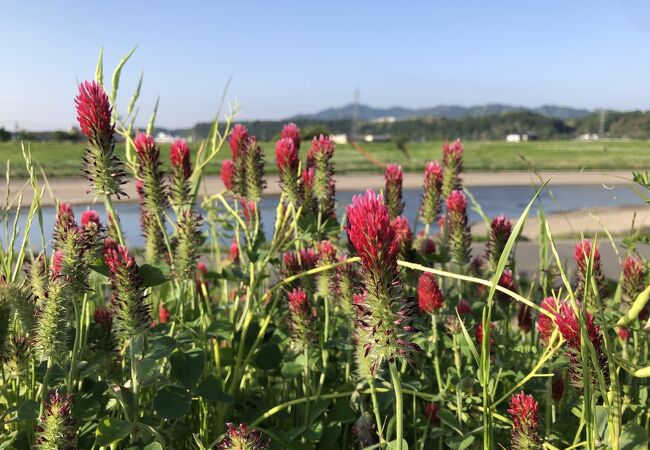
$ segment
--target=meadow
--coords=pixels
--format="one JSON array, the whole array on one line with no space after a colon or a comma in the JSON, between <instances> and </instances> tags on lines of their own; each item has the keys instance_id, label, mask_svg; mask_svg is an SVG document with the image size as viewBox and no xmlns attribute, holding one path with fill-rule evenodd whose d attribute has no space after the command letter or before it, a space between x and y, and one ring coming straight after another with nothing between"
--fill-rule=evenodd
<instances>
[{"instance_id":1,"label":"meadow","mask_svg":"<svg viewBox=\"0 0 650 450\"><path fill-rule=\"evenodd\" d=\"M606 279L599 249L613 244L606 232L591 239L577 237L571 260L560 259L550 224L539 209L538 269L528 277L518 271L514 249L536 198L547 186L543 182L517 217L485 217L485 236L474 236L467 220L471 201L461 182L463 170L495 164L511 151L511 169L523 149L540 169L550 159L575 164L611 164L621 170L625 160L634 167L645 150L639 143L596 144L556 143L503 144L450 142L412 146L412 167L387 144L372 145L374 157L386 160L384 189L354 196L340 222L336 214L336 175L343 171L369 170L368 161L349 147L335 145L326 135L304 141L296 124L286 124L278 141L263 149L246 128L229 120L214 127L211 137L195 147L182 140L160 147L149 134L114 126L129 122L113 113L115 94L104 90L101 56L95 80L81 83L75 103L84 144L48 147L35 144L13 166L24 167L34 199L22 205L21 196L5 199L0 214L4 236L0 250L0 449L208 449L233 450L292 449L515 449L646 450L650 428L650 408L648 403L650 266L638 250L650 241L646 233L631 230L617 256L615 277ZM90 209L76 216L64 197L58 201L53 229L44 228L42 198L46 186L37 166L43 165L49 174L85 175L86 186L104 205L105 217ZM124 238L124 224L113 205L127 182L136 184L144 249L129 248ZM416 225L404 216L403 171L418 170L423 178ZM278 173L281 187L271 231L265 233L260 208L270 171ZM225 188L215 193L202 190L203 177L217 170ZM650 174L634 174L639 194L650 204ZM129 135L129 152L114 146L117 131ZM17 208L29 211L24 225L13 218ZM31 229L37 229L41 241L32 247L27 238ZM569 158L566 145L580 155Z\"/></svg>"},{"instance_id":2,"label":"meadow","mask_svg":"<svg viewBox=\"0 0 650 450\"><path fill-rule=\"evenodd\" d=\"M643 170L650 167L650 144L645 141L625 141L591 142L569 141L538 141L515 144L498 141L465 141L464 169L470 171L491 171L528 170L532 168L539 170ZM422 171L427 161L441 158L442 142L414 142L406 144L408 154L402 153L393 142L379 143L360 143L361 147L379 163L397 162L407 171ZM48 176L79 176L78 162L83 154L83 146L78 143L52 142L31 142L32 157ZM347 144L338 146L334 159L338 173L363 172L377 172L382 170L364 155ZM26 177L20 142L0 143L1 160L11 162L13 176ZM260 142L265 155L267 173L277 173L273 156L275 142ZM215 157L215 163L205 168L205 174L218 174L220 169L219 162L226 157L225 153ZM168 167L169 144L161 144L164 165ZM123 145L117 144L117 152L123 156Z\"/></svg>"}]
</instances>

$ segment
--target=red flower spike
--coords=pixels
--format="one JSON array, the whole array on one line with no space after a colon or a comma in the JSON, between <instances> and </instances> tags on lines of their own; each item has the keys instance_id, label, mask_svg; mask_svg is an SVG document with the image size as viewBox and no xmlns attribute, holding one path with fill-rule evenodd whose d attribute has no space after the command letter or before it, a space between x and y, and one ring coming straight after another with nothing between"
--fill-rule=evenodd
<instances>
[{"instance_id":1,"label":"red flower spike","mask_svg":"<svg viewBox=\"0 0 650 450\"><path fill-rule=\"evenodd\" d=\"M581 337L580 320L578 314L573 307L565 302L560 302L558 311L555 317L555 322L562 336L567 342L568 349L567 358L569 361L569 375L571 383L577 388L581 388L583 381L581 358ZM587 312L584 317L587 336L595 349L597 361L599 366L598 370L603 374L606 383L609 383L609 370L607 358L603 350L603 338L599 327L595 322L593 315ZM592 381L595 383L597 379L597 375L592 373Z\"/></svg>"},{"instance_id":2,"label":"red flower spike","mask_svg":"<svg viewBox=\"0 0 650 450\"><path fill-rule=\"evenodd\" d=\"M405 260L411 249L413 237L407 217L403 216L396 216L391 222L391 227L393 227L395 231L396 237L400 250L400 254Z\"/></svg>"},{"instance_id":3,"label":"red flower spike","mask_svg":"<svg viewBox=\"0 0 650 450\"><path fill-rule=\"evenodd\" d=\"M470 304L464 299L460 299L456 307L457 310L459 315L471 314L472 310Z\"/></svg>"},{"instance_id":4,"label":"red flower spike","mask_svg":"<svg viewBox=\"0 0 650 450\"><path fill-rule=\"evenodd\" d=\"M545 314L541 313L540 312L536 326L539 334L540 340L542 343L547 344L555 327L553 319ZM550 313L554 316L558 314L559 310L559 301L553 297L547 297L542 300L541 307L542 309Z\"/></svg>"},{"instance_id":5,"label":"red flower spike","mask_svg":"<svg viewBox=\"0 0 650 450\"><path fill-rule=\"evenodd\" d=\"M511 433L511 448L517 450L522 450L534 448L539 448L541 441L539 434L539 422L538 403L532 396L526 395L523 391L518 394L513 394L509 405L508 412L511 416L513 420L513 427Z\"/></svg>"},{"instance_id":6,"label":"red flower spike","mask_svg":"<svg viewBox=\"0 0 650 450\"><path fill-rule=\"evenodd\" d=\"M420 276L417 289L418 295L418 303L421 311L429 314L434 313L442 307L444 303L444 297L442 291L441 291L434 275L428 272L423 272Z\"/></svg>"},{"instance_id":7,"label":"red flower spike","mask_svg":"<svg viewBox=\"0 0 650 450\"><path fill-rule=\"evenodd\" d=\"M483 324L479 322L476 328L476 339L479 345L482 345L484 336L483 333ZM494 337L495 323L491 322L493 323L490 323L490 351L492 354L493 350L492 346L493 347L495 342Z\"/></svg>"},{"instance_id":8,"label":"red flower spike","mask_svg":"<svg viewBox=\"0 0 650 450\"><path fill-rule=\"evenodd\" d=\"M300 130L298 126L294 123L289 123L283 126L281 133L281 139L292 139L294 146L298 151L300 149L301 141Z\"/></svg>"},{"instance_id":9,"label":"red flower spike","mask_svg":"<svg viewBox=\"0 0 650 450\"><path fill-rule=\"evenodd\" d=\"M385 271L396 272L399 249L399 244L395 230L391 225L388 210L381 195L376 195L370 188L365 195L354 196L352 205L347 207L348 225L346 229L350 240L361 259L363 265L369 272L376 273Z\"/></svg>"},{"instance_id":10,"label":"red flower spike","mask_svg":"<svg viewBox=\"0 0 650 450\"><path fill-rule=\"evenodd\" d=\"M221 168L221 179L226 189L233 192L233 189L236 185L236 167L232 160L223 160Z\"/></svg>"},{"instance_id":11,"label":"red flower spike","mask_svg":"<svg viewBox=\"0 0 650 450\"><path fill-rule=\"evenodd\" d=\"M425 407L425 415L429 421L429 422L433 424L437 424L440 423L440 419L438 416L438 411L440 410L440 406L439 404L434 402L429 402Z\"/></svg>"},{"instance_id":12,"label":"red flower spike","mask_svg":"<svg viewBox=\"0 0 650 450\"><path fill-rule=\"evenodd\" d=\"M158 315L159 317L159 323L162 324L167 324L169 321L171 316L171 312L161 303L159 305Z\"/></svg>"},{"instance_id":13,"label":"red flower spike","mask_svg":"<svg viewBox=\"0 0 650 450\"><path fill-rule=\"evenodd\" d=\"M438 162L427 162L425 169L423 191L419 212L421 221L426 224L433 224L439 217L441 209L441 202L442 196L441 192L443 179L443 172Z\"/></svg>"},{"instance_id":14,"label":"red flower spike","mask_svg":"<svg viewBox=\"0 0 650 450\"><path fill-rule=\"evenodd\" d=\"M232 239L229 249L228 260L233 263L235 263L239 262L240 254L239 247L236 240Z\"/></svg>"},{"instance_id":15,"label":"red flower spike","mask_svg":"<svg viewBox=\"0 0 650 450\"><path fill-rule=\"evenodd\" d=\"M175 139L170 146L170 161L172 166L179 169L186 180L191 176L190 150L187 143L184 139Z\"/></svg>"},{"instance_id":16,"label":"red flower spike","mask_svg":"<svg viewBox=\"0 0 650 450\"><path fill-rule=\"evenodd\" d=\"M228 423L226 436L217 444L219 450L263 450L269 447L270 444L270 440L264 439L261 433L257 431L249 430L245 424L241 424L237 427L232 423Z\"/></svg>"},{"instance_id":17,"label":"red flower spike","mask_svg":"<svg viewBox=\"0 0 650 450\"><path fill-rule=\"evenodd\" d=\"M101 220L98 213L93 210L87 210L82 213L81 220L82 227L85 228L92 224L97 227L101 227Z\"/></svg>"},{"instance_id":18,"label":"red flower spike","mask_svg":"<svg viewBox=\"0 0 650 450\"><path fill-rule=\"evenodd\" d=\"M79 93L75 98L74 102L77 110L77 118L82 132L91 144L100 147L107 145L113 140L114 128L111 121L112 115L112 109L109 102L109 98L104 89L101 85L94 81L84 81L79 86Z\"/></svg>"},{"instance_id":19,"label":"red flower spike","mask_svg":"<svg viewBox=\"0 0 650 450\"><path fill-rule=\"evenodd\" d=\"M231 151L232 161L237 162L246 145L249 138L248 130L244 125L240 124L236 124L233 128L230 135L229 140L229 144Z\"/></svg>"}]
</instances>

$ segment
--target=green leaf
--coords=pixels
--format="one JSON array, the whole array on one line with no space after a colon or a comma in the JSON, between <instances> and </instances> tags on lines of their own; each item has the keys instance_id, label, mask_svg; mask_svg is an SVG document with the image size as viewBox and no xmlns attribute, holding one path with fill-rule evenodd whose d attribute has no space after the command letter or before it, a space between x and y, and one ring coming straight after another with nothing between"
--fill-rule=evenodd
<instances>
[{"instance_id":1,"label":"green leaf","mask_svg":"<svg viewBox=\"0 0 650 450\"><path fill-rule=\"evenodd\" d=\"M74 403L73 410L73 417L79 421L90 421L97 417L100 412L100 404L95 398L91 397L86 397L82 396L76 398Z\"/></svg>"},{"instance_id":2,"label":"green leaf","mask_svg":"<svg viewBox=\"0 0 650 450\"><path fill-rule=\"evenodd\" d=\"M234 324L230 320L226 319L217 319L210 325L206 331L206 335L207 334L214 337L220 337L227 340L231 340L234 335Z\"/></svg>"},{"instance_id":3,"label":"green leaf","mask_svg":"<svg viewBox=\"0 0 650 450\"><path fill-rule=\"evenodd\" d=\"M387 443L387 448L390 449L397 449L397 441L396 439ZM408 450L408 444L406 440L402 439L402 447L401 445L402 450Z\"/></svg>"},{"instance_id":4,"label":"green leaf","mask_svg":"<svg viewBox=\"0 0 650 450\"><path fill-rule=\"evenodd\" d=\"M129 435L132 429L132 425L130 422L113 418L105 418L99 422L95 434L96 438L95 445L100 447L103 446L107 446L120 441Z\"/></svg>"},{"instance_id":5,"label":"green leaf","mask_svg":"<svg viewBox=\"0 0 650 450\"><path fill-rule=\"evenodd\" d=\"M624 424L621 430L620 443L620 450L647 450L649 438L647 431L643 428L633 423Z\"/></svg>"},{"instance_id":6,"label":"green leaf","mask_svg":"<svg viewBox=\"0 0 650 450\"><path fill-rule=\"evenodd\" d=\"M97 273L106 277L110 276L109 275L109 269L107 265L102 260L101 264L92 265L92 264L88 266L91 270Z\"/></svg>"},{"instance_id":7,"label":"green leaf","mask_svg":"<svg viewBox=\"0 0 650 450\"><path fill-rule=\"evenodd\" d=\"M325 445L334 444L341 434L341 426L340 422L335 424L329 424L325 429L321 437L319 442L321 445Z\"/></svg>"},{"instance_id":8,"label":"green leaf","mask_svg":"<svg viewBox=\"0 0 650 450\"><path fill-rule=\"evenodd\" d=\"M144 358L137 363L137 377L140 383L150 379L156 375L156 370L155 372L156 364L156 360L152 358Z\"/></svg>"},{"instance_id":9,"label":"green leaf","mask_svg":"<svg viewBox=\"0 0 650 450\"><path fill-rule=\"evenodd\" d=\"M475 440L475 436L461 436L448 440L447 442L450 448L454 450L463 450L469 448Z\"/></svg>"},{"instance_id":10,"label":"green leaf","mask_svg":"<svg viewBox=\"0 0 650 450\"><path fill-rule=\"evenodd\" d=\"M37 402L31 399L27 399L19 405L17 412L18 419L22 421L34 421L38 419L39 415L39 410L40 406Z\"/></svg>"},{"instance_id":11,"label":"green leaf","mask_svg":"<svg viewBox=\"0 0 650 450\"><path fill-rule=\"evenodd\" d=\"M160 443L156 442L152 442L144 447L144 450L163 450L163 446Z\"/></svg>"},{"instance_id":12,"label":"green leaf","mask_svg":"<svg viewBox=\"0 0 650 450\"><path fill-rule=\"evenodd\" d=\"M156 413L163 418L171 420L179 418L187 414L190 408L192 399L189 393L184 389L175 385L168 385L161 388L156 395L153 402Z\"/></svg>"},{"instance_id":13,"label":"green leaf","mask_svg":"<svg viewBox=\"0 0 650 450\"><path fill-rule=\"evenodd\" d=\"M305 431L304 436L307 441L314 443L318 442L323 434L324 430L324 424L320 421L315 423L314 423Z\"/></svg>"},{"instance_id":14,"label":"green leaf","mask_svg":"<svg viewBox=\"0 0 650 450\"><path fill-rule=\"evenodd\" d=\"M299 363L293 362L285 362L282 366L281 373L283 377L288 378L294 378L302 374L303 370L303 365Z\"/></svg>"},{"instance_id":15,"label":"green leaf","mask_svg":"<svg viewBox=\"0 0 650 450\"><path fill-rule=\"evenodd\" d=\"M150 358L156 360L164 358L169 356L173 351L176 347L177 343L175 339L169 336L165 335L155 340L150 342L150 347L145 357Z\"/></svg>"},{"instance_id":16,"label":"green leaf","mask_svg":"<svg viewBox=\"0 0 650 450\"><path fill-rule=\"evenodd\" d=\"M274 343L266 343L260 347L255 356L255 362L258 368L265 370L271 370L275 369L280 366L282 359L282 353L278 345Z\"/></svg>"},{"instance_id":17,"label":"green leaf","mask_svg":"<svg viewBox=\"0 0 650 450\"><path fill-rule=\"evenodd\" d=\"M160 268L147 264L143 264L140 268L140 274L142 278L142 287L152 287L157 286L163 284L169 280L164 274Z\"/></svg>"},{"instance_id":18,"label":"green leaf","mask_svg":"<svg viewBox=\"0 0 650 450\"><path fill-rule=\"evenodd\" d=\"M348 400L338 400L334 405L331 410L328 416L328 420L331 422L345 423L349 423L354 422L356 418L356 414L349 404Z\"/></svg>"},{"instance_id":19,"label":"green leaf","mask_svg":"<svg viewBox=\"0 0 650 450\"><path fill-rule=\"evenodd\" d=\"M176 351L170 356L171 370L171 375L189 389L191 389L195 387L203 372L205 364L205 352L201 349L193 349L187 352Z\"/></svg>"},{"instance_id":20,"label":"green leaf","mask_svg":"<svg viewBox=\"0 0 650 450\"><path fill-rule=\"evenodd\" d=\"M104 49L103 46L100 50L95 72L95 80L96 80L98 84L103 85L103 55Z\"/></svg>"},{"instance_id":21,"label":"green leaf","mask_svg":"<svg viewBox=\"0 0 650 450\"><path fill-rule=\"evenodd\" d=\"M122 69L126 63L136 50L137 46L136 46L126 55L121 59L113 73L112 80L112 89L110 97L111 103L114 104L116 99L119 87L119 83Z\"/></svg>"},{"instance_id":22,"label":"green leaf","mask_svg":"<svg viewBox=\"0 0 650 450\"><path fill-rule=\"evenodd\" d=\"M224 403L231 403L235 400L231 396L224 392L222 388L222 384L220 379L213 375L208 375L201 383L194 393L210 401L214 401Z\"/></svg>"}]
</instances>

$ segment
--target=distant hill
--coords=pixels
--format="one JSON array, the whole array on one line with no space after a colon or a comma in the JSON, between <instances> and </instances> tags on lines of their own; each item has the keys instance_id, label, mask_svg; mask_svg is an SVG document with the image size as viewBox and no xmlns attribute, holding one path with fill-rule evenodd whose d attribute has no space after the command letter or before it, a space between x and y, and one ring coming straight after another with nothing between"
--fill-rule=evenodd
<instances>
[{"instance_id":1,"label":"distant hill","mask_svg":"<svg viewBox=\"0 0 650 450\"><path fill-rule=\"evenodd\" d=\"M429 108L406 108L402 107L378 108L360 104L358 107L357 116L359 120L370 121L390 117L400 120L431 117L437 117L449 119L461 119L469 117L480 117L511 112L531 112L542 116L564 120L573 119L580 119L590 114L590 110L550 105L544 105L537 108L531 108L495 103L467 107L454 105L441 105ZM299 114L287 120L332 120L349 119L354 116L355 104L349 104L338 108L330 108L311 114Z\"/></svg>"}]
</instances>

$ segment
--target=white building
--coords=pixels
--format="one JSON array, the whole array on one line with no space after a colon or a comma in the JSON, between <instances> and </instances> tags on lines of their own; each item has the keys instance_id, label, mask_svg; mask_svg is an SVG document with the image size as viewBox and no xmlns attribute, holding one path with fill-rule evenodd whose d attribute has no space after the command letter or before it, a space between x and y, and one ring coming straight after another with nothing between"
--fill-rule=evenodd
<instances>
[{"instance_id":1,"label":"white building","mask_svg":"<svg viewBox=\"0 0 650 450\"><path fill-rule=\"evenodd\" d=\"M347 134L342 133L344 134L336 134L330 135L330 140L336 144L343 145L348 143L348 138Z\"/></svg>"}]
</instances>

